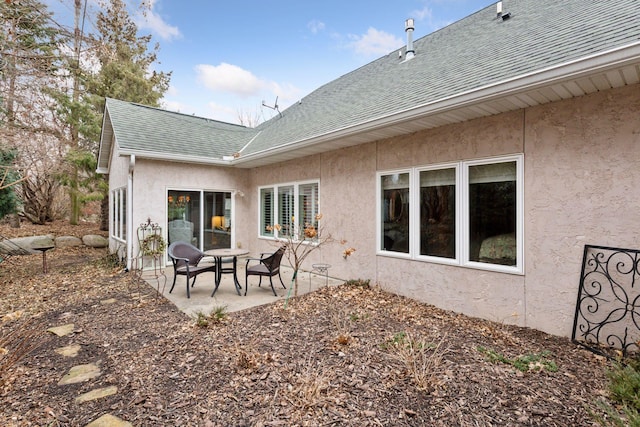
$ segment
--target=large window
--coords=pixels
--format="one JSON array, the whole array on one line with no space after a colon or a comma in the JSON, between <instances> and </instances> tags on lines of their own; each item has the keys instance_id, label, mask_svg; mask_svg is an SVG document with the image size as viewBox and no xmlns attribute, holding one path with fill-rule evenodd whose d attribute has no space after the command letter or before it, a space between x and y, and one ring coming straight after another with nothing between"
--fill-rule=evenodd
<instances>
[{"instance_id":1,"label":"large window","mask_svg":"<svg viewBox=\"0 0 640 427\"><path fill-rule=\"evenodd\" d=\"M522 171L522 155L499 158L458 162L458 163L379 173L378 181L380 192L379 225L379 253L451 264L463 265L500 271L519 273L523 272L522 251L522 220L523 216Z\"/></svg>"},{"instance_id":2,"label":"large window","mask_svg":"<svg viewBox=\"0 0 640 427\"><path fill-rule=\"evenodd\" d=\"M122 241L126 241L126 188L122 187L111 191L111 222L112 220L111 229L111 236Z\"/></svg>"},{"instance_id":3,"label":"large window","mask_svg":"<svg viewBox=\"0 0 640 427\"><path fill-rule=\"evenodd\" d=\"M316 217L319 212L319 187L318 182L306 182L304 183L294 183L260 188L259 192L260 198L260 223L259 235L263 237L282 237L297 233L303 227L310 224L317 227ZM280 229L274 229L274 224L280 224Z\"/></svg>"}]
</instances>

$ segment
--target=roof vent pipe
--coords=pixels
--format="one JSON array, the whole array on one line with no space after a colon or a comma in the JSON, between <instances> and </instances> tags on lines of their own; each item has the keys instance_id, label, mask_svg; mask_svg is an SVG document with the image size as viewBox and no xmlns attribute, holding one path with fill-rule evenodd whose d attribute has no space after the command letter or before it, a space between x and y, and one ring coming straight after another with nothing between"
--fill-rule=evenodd
<instances>
[{"instance_id":1,"label":"roof vent pipe","mask_svg":"<svg viewBox=\"0 0 640 427\"><path fill-rule=\"evenodd\" d=\"M410 18L405 21L405 30L407 34L406 58L407 61L415 56L415 51L413 45L413 40L414 22L414 18Z\"/></svg>"},{"instance_id":2,"label":"roof vent pipe","mask_svg":"<svg viewBox=\"0 0 640 427\"><path fill-rule=\"evenodd\" d=\"M501 18L502 17L503 9L502 1L498 1L496 5L497 13L497 18Z\"/></svg>"}]
</instances>

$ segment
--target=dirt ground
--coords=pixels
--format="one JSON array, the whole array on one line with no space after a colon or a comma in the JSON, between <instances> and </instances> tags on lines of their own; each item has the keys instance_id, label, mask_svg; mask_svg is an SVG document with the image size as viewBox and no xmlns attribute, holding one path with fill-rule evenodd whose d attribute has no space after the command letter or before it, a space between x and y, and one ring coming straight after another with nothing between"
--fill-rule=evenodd
<instances>
[{"instance_id":1,"label":"dirt ground","mask_svg":"<svg viewBox=\"0 0 640 427\"><path fill-rule=\"evenodd\" d=\"M281 302L233 313L202 327L155 293L154 289L108 262L106 250L84 248L56 249L48 254L49 272L43 275L40 255L22 256L0 266L0 426L84 426L107 413L137 426L595 426L592 413L602 413L595 402L606 399L606 360L576 346L568 340L535 331L467 317L384 292L376 287L345 285L327 288L290 300L285 308ZM102 234L93 223L73 227L58 222L44 227L24 226L17 230L0 225L0 235L11 237L52 233L59 235ZM95 363L101 375L86 381L68 385L57 384L73 366ZM84 403L76 400L83 393L108 387L116 393ZM73 323L72 334L58 337L45 329ZM64 357L55 350L72 344L80 347L76 357Z\"/></svg>"}]
</instances>

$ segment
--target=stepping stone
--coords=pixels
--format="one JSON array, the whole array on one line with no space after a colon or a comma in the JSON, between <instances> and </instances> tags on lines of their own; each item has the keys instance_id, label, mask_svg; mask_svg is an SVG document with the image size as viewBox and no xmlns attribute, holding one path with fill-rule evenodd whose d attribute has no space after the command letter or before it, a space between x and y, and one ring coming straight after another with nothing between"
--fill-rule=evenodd
<instances>
[{"instance_id":1,"label":"stepping stone","mask_svg":"<svg viewBox=\"0 0 640 427\"><path fill-rule=\"evenodd\" d=\"M101 375L101 370L97 365L93 364L86 364L72 367L68 373L58 382L58 385L62 385L73 384L83 382L97 377Z\"/></svg>"},{"instance_id":2,"label":"stepping stone","mask_svg":"<svg viewBox=\"0 0 640 427\"><path fill-rule=\"evenodd\" d=\"M11 321L16 320L21 318L24 312L22 311L24 310L20 310L10 313L6 314L2 316L1 316L3 321Z\"/></svg>"},{"instance_id":3,"label":"stepping stone","mask_svg":"<svg viewBox=\"0 0 640 427\"><path fill-rule=\"evenodd\" d=\"M105 305L116 303L118 301L114 298L110 298L112 299L108 299L100 301L100 304Z\"/></svg>"},{"instance_id":4,"label":"stepping stone","mask_svg":"<svg viewBox=\"0 0 640 427\"><path fill-rule=\"evenodd\" d=\"M106 414L86 425L85 427L132 427L134 425L110 414Z\"/></svg>"},{"instance_id":5,"label":"stepping stone","mask_svg":"<svg viewBox=\"0 0 640 427\"><path fill-rule=\"evenodd\" d=\"M61 326L55 327L54 327L47 329L47 332L50 332L60 337L65 336L71 334L74 330L74 324L69 324Z\"/></svg>"},{"instance_id":6,"label":"stepping stone","mask_svg":"<svg viewBox=\"0 0 640 427\"><path fill-rule=\"evenodd\" d=\"M119 389L115 386L111 386L109 387L101 388L90 391L79 396L75 399L77 403L81 403L94 400L116 394Z\"/></svg>"},{"instance_id":7,"label":"stepping stone","mask_svg":"<svg viewBox=\"0 0 640 427\"><path fill-rule=\"evenodd\" d=\"M57 354L61 355L64 357L76 357L82 346L75 344L63 347L58 348L54 350Z\"/></svg>"}]
</instances>

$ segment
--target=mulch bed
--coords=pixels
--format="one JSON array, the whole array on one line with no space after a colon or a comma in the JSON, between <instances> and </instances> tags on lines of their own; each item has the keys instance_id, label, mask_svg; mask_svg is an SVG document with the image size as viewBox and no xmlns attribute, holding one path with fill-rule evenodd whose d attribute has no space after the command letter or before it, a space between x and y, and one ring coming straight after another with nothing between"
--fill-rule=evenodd
<instances>
[{"instance_id":1,"label":"mulch bed","mask_svg":"<svg viewBox=\"0 0 640 427\"><path fill-rule=\"evenodd\" d=\"M83 426L107 413L139 426L197 425L202 426L473 426L596 426L591 412L602 414L596 401L606 399L608 361L563 339L536 331L463 316L373 288L346 285L330 287L288 301L286 308L281 302L229 314L218 322L210 318L207 326L200 326L130 274L108 263L105 250L66 247L49 252L49 274L42 274L40 255L16 257L11 265L0 264L0 345L10 351L0 358L0 425L15 426L40 425ZM75 364L98 363L103 375L79 384L58 386L58 382ZM78 395L106 386L117 386L117 394L78 404ZM76 228L57 225L56 235L98 233L92 224ZM74 333L61 338L45 331L48 327L74 323ZM76 343L82 346L77 358L62 357L54 349ZM20 342L23 358L7 362ZM0 234L21 233L2 226ZM513 365L526 357L524 370ZM36 234L23 229L21 235Z\"/></svg>"}]
</instances>

